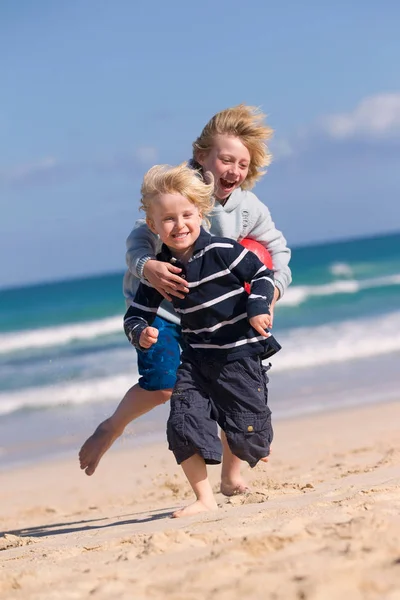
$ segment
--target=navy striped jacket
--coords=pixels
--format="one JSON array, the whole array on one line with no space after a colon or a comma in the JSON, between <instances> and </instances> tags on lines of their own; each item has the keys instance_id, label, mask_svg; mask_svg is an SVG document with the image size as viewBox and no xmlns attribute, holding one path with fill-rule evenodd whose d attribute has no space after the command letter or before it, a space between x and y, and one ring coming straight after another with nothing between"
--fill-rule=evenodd
<instances>
[{"instance_id":1,"label":"navy striped jacket","mask_svg":"<svg viewBox=\"0 0 400 600\"><path fill-rule=\"evenodd\" d=\"M273 298L274 290L273 272L264 265L254 253L250 252L235 241L228 238L212 236L202 228L195 244L192 256L185 265L173 257L169 248L163 244L161 253L157 256L158 260L172 263L182 269L181 276L185 278L190 292L182 299L173 297L172 301L176 311L181 317L182 334L185 342L184 357L232 360L245 356L259 355L263 358L267 358L279 350L280 346L270 333L266 339L250 326L248 318L261 314L269 314L269 306ZM124 328L129 340L137 348L143 350L139 344L140 335L144 328L152 324L163 297L148 281L141 280L138 290L124 318ZM250 296L244 289L245 282L252 284Z\"/></svg>"}]
</instances>

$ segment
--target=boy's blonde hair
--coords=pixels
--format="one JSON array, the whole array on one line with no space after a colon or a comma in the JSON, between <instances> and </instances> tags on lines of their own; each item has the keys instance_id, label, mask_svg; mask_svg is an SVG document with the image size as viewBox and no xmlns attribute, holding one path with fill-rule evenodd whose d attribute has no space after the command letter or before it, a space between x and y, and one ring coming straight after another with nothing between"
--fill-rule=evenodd
<instances>
[{"instance_id":1,"label":"boy's blonde hair","mask_svg":"<svg viewBox=\"0 0 400 600\"><path fill-rule=\"evenodd\" d=\"M140 208L145 211L147 217L151 219L151 210L159 195L164 194L179 194L188 199L191 203L197 207L203 218L207 221L206 216L211 212L214 202L213 203L214 182L206 184L201 178L196 170L190 168L186 162L177 166L163 165L155 165L145 174L141 188L141 195L142 195Z\"/></svg>"},{"instance_id":2,"label":"boy's blonde hair","mask_svg":"<svg viewBox=\"0 0 400 600\"><path fill-rule=\"evenodd\" d=\"M273 130L264 123L265 115L256 107L239 104L239 105L226 109L214 115L204 128L201 134L193 143L193 158L198 164L200 154L208 153L213 145L216 134L238 136L250 153L250 162L248 174L241 187L250 190L266 171L266 167L270 164L272 157L266 143L273 136Z\"/></svg>"}]
</instances>

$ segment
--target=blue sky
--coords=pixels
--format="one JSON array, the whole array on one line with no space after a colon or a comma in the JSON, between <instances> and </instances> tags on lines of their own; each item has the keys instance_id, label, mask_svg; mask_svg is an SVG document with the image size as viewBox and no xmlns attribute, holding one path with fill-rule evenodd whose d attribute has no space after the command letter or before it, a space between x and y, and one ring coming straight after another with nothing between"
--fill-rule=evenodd
<instances>
[{"instance_id":1,"label":"blue sky","mask_svg":"<svg viewBox=\"0 0 400 600\"><path fill-rule=\"evenodd\" d=\"M64 3L47 0L3 0L0 6L0 287L124 269L125 239L138 215L139 184L146 169L156 162L177 163L189 157L193 140L214 112L241 102L262 107L275 131L273 146L274 162L254 192L268 205L279 228L283 230L291 245L400 230L400 69L399 4L396 0L317 2L250 0L246 2L207 0L203 2L120 0L70 0Z\"/></svg>"}]
</instances>

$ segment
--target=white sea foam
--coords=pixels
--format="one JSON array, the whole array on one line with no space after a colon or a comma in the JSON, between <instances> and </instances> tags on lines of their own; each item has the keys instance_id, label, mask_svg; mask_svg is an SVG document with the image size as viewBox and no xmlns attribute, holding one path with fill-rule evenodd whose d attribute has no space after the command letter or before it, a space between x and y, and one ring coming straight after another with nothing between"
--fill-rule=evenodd
<instances>
[{"instance_id":1,"label":"white sea foam","mask_svg":"<svg viewBox=\"0 0 400 600\"><path fill-rule=\"evenodd\" d=\"M0 334L0 353L4 354L10 352L32 348L38 348L53 347L67 344L76 341L88 340L120 332L122 332L122 317L118 316L95 321L76 323L54 327L22 331L14 333Z\"/></svg>"},{"instance_id":2,"label":"white sea foam","mask_svg":"<svg viewBox=\"0 0 400 600\"><path fill-rule=\"evenodd\" d=\"M342 322L310 328L296 328L279 335L279 340L282 345L283 349L274 359L274 370L314 367L321 365L371 357L400 351L400 312L396 312L377 317L372 313L370 319L362 319Z\"/></svg>"},{"instance_id":3,"label":"white sea foam","mask_svg":"<svg viewBox=\"0 0 400 600\"><path fill-rule=\"evenodd\" d=\"M389 286L395 286L400 285L400 274L391 275L361 280L347 279L335 281L327 284L311 286L292 286L288 289L280 302L281 305L292 306L297 306L303 303L312 297L317 297L330 296L340 294L354 294L360 291L365 290Z\"/></svg>"},{"instance_id":4,"label":"white sea foam","mask_svg":"<svg viewBox=\"0 0 400 600\"><path fill-rule=\"evenodd\" d=\"M120 400L126 392L135 382L135 377L131 373L108 377L75 381L74 383L69 382L53 385L32 388L0 394L0 415L4 415L23 408L25 409L29 408L33 409L82 404L101 401L114 400Z\"/></svg>"},{"instance_id":5,"label":"white sea foam","mask_svg":"<svg viewBox=\"0 0 400 600\"><path fill-rule=\"evenodd\" d=\"M392 353L400 352L400 311L376 318L373 314L370 319L360 319L312 328L299 328L280 333L278 337L284 349L273 358L274 372L315 367ZM0 414L7 414L23 408L36 408L91 403L102 401L119 401L129 387L136 383L137 377L131 373L123 373L118 375L93 378L21 390L0 394Z\"/></svg>"},{"instance_id":6,"label":"white sea foam","mask_svg":"<svg viewBox=\"0 0 400 600\"><path fill-rule=\"evenodd\" d=\"M351 277L353 274L353 270L351 266L346 263L342 262L338 262L332 264L329 269L331 273L335 276L346 277Z\"/></svg>"}]
</instances>

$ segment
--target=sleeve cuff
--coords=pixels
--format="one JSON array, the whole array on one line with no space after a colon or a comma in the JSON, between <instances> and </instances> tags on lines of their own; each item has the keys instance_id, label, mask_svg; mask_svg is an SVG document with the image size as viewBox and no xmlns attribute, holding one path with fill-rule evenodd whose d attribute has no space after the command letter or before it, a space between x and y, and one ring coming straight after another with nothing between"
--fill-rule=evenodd
<instances>
[{"instance_id":1,"label":"sleeve cuff","mask_svg":"<svg viewBox=\"0 0 400 600\"><path fill-rule=\"evenodd\" d=\"M136 264L136 273L138 278L141 279L143 278L143 272L145 264L150 260L156 260L155 256L150 254L146 254L139 259Z\"/></svg>"},{"instance_id":2,"label":"sleeve cuff","mask_svg":"<svg viewBox=\"0 0 400 600\"><path fill-rule=\"evenodd\" d=\"M148 324L144 320L140 320L138 323L136 319L132 324L128 318L124 323L124 327L125 333L128 339L133 346L137 349L142 351L146 351L146 349L140 346L140 337L143 330L147 328Z\"/></svg>"},{"instance_id":3,"label":"sleeve cuff","mask_svg":"<svg viewBox=\"0 0 400 600\"><path fill-rule=\"evenodd\" d=\"M275 282L275 287L278 288L279 292L279 296L278 300L279 300L283 297L285 289L282 283L279 281L275 279L274 284Z\"/></svg>"},{"instance_id":4,"label":"sleeve cuff","mask_svg":"<svg viewBox=\"0 0 400 600\"><path fill-rule=\"evenodd\" d=\"M247 305L247 312L248 318L252 318L261 314L270 314L270 304L264 300L255 300L257 299L252 300L249 298Z\"/></svg>"}]
</instances>

